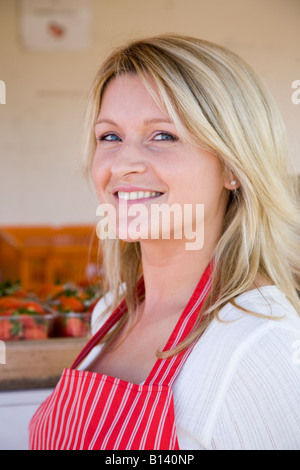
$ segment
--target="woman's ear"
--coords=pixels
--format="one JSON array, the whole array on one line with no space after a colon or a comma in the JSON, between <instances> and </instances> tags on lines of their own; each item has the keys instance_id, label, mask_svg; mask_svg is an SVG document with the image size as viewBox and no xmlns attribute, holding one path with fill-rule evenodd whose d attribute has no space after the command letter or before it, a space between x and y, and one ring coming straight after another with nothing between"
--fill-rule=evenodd
<instances>
[{"instance_id":1,"label":"woman's ear","mask_svg":"<svg viewBox=\"0 0 300 470\"><path fill-rule=\"evenodd\" d=\"M240 183L233 173L230 170L225 177L224 186L226 189L230 190L234 190L240 187Z\"/></svg>"}]
</instances>

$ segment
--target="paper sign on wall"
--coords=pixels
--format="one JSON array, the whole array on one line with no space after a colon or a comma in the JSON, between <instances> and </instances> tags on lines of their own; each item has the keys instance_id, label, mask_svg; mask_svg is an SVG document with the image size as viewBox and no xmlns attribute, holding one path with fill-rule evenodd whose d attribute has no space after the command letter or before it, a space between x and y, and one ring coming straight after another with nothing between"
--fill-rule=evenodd
<instances>
[{"instance_id":1,"label":"paper sign on wall","mask_svg":"<svg viewBox=\"0 0 300 470\"><path fill-rule=\"evenodd\" d=\"M21 39L24 46L30 49L39 50L79 50L89 48L91 41L91 8L89 0L21 0L20 17L20 29Z\"/></svg>"}]
</instances>

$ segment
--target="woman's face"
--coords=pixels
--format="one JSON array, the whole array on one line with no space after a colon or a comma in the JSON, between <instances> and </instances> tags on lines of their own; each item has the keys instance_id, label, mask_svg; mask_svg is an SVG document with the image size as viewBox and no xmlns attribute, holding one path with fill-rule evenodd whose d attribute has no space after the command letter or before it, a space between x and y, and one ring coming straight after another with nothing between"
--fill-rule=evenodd
<instances>
[{"instance_id":1,"label":"woman's face","mask_svg":"<svg viewBox=\"0 0 300 470\"><path fill-rule=\"evenodd\" d=\"M182 229L182 239L186 238L189 223L194 230L197 224L204 223L205 237L220 231L228 198L226 188L230 183L224 179L224 173L219 159L212 153L184 142L180 136L176 127L168 115L162 111L151 96L138 76L133 74L128 74L111 80L105 90L95 129L97 144L92 167L92 177L100 204L113 208L116 214L116 230L120 237L126 240L165 238L162 234L163 227L160 227L158 236L154 236L149 227L158 226L159 219L154 215L154 208L164 208L166 212L161 211L162 217L166 217L167 209L173 208L173 214L177 211L176 216L170 218L170 239L181 238L174 235L174 230ZM196 204L204 206L204 216L196 217Z\"/></svg>"}]
</instances>

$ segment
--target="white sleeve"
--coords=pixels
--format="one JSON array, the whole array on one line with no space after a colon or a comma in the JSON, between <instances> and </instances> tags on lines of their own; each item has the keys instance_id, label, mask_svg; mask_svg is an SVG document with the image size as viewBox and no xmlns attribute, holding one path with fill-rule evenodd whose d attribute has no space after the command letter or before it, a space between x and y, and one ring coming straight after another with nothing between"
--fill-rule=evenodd
<instances>
[{"instance_id":1,"label":"white sleeve","mask_svg":"<svg viewBox=\"0 0 300 470\"><path fill-rule=\"evenodd\" d=\"M112 303L113 301L113 296L111 292L108 292L98 301L94 308L91 319L91 332L93 336L105 322L108 318L109 316L112 312L110 311L109 310L105 316L103 315L104 313ZM122 294L125 290L125 283L123 283L120 287L120 294Z\"/></svg>"},{"instance_id":2,"label":"white sleeve","mask_svg":"<svg viewBox=\"0 0 300 470\"><path fill-rule=\"evenodd\" d=\"M300 347L298 335L290 331L279 328L274 328L267 334L258 339L247 351L241 359L224 396L215 420L210 439L212 449L220 450L224 449L241 450L300 450L300 361L295 346Z\"/></svg>"},{"instance_id":3,"label":"white sleeve","mask_svg":"<svg viewBox=\"0 0 300 470\"><path fill-rule=\"evenodd\" d=\"M107 294L104 296L98 301L93 310L91 318L91 334L94 335L107 319L108 315L105 316L103 315L105 311L108 307L110 302L110 298Z\"/></svg>"}]
</instances>

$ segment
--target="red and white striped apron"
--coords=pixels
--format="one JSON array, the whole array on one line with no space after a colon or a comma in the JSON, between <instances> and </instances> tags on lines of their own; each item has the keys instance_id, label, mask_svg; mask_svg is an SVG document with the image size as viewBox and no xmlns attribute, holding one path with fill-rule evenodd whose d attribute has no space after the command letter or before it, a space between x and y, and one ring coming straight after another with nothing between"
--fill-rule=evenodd
<instances>
[{"instance_id":1,"label":"red and white striped apron","mask_svg":"<svg viewBox=\"0 0 300 470\"><path fill-rule=\"evenodd\" d=\"M126 305L123 301L104 325L92 338L79 355L70 369L65 369L60 380L52 393L34 414L29 427L29 446L31 450L162 450L179 450L176 431L172 390L172 385L192 349L193 345L183 352L168 359L158 359L143 385L134 384L105 375L75 369L99 341L111 328L126 311ZM195 324L200 309L211 287L211 266L209 265L197 286L168 341L164 350L174 348L189 334Z\"/></svg>"}]
</instances>

